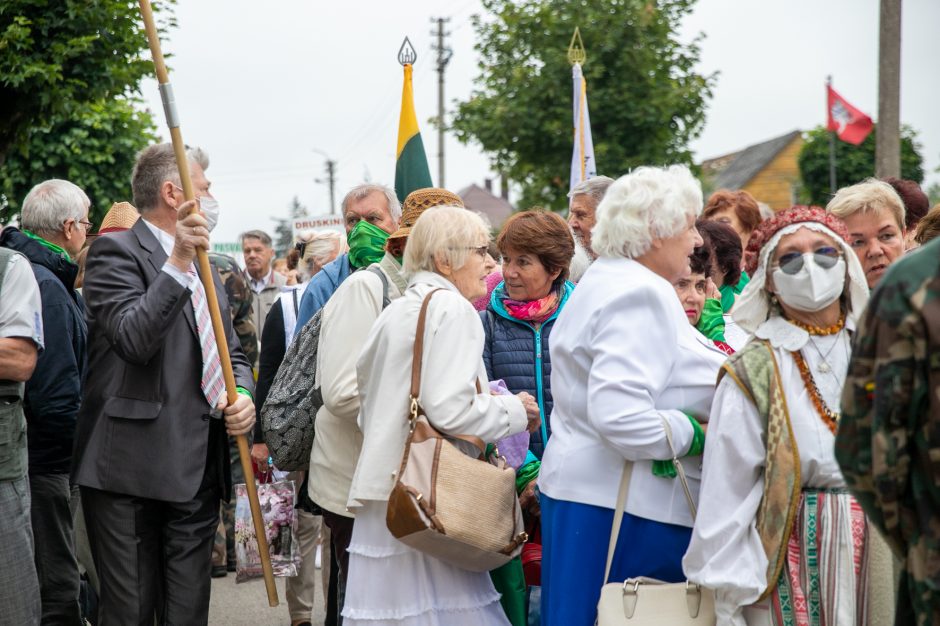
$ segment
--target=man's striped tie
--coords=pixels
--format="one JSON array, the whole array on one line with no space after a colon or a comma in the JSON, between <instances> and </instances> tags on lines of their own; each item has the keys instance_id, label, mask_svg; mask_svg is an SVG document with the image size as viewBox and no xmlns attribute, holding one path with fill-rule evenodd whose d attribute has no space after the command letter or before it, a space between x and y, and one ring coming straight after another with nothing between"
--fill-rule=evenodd
<instances>
[{"instance_id":1,"label":"man's striped tie","mask_svg":"<svg viewBox=\"0 0 940 626\"><path fill-rule=\"evenodd\" d=\"M222 369L204 288L196 273L195 268L191 266L189 273L193 279L192 301L202 354L203 365L202 370L201 388L210 406L214 409L226 394Z\"/></svg>"}]
</instances>

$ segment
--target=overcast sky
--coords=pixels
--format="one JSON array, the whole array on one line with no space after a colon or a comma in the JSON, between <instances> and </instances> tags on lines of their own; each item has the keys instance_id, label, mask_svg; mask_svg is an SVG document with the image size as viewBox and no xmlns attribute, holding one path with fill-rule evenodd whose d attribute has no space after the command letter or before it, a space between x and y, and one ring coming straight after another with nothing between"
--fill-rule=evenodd
<instances>
[{"instance_id":1,"label":"overcast sky","mask_svg":"<svg viewBox=\"0 0 940 626\"><path fill-rule=\"evenodd\" d=\"M286 216L291 198L296 195L312 214L328 212L328 187L315 181L324 177L324 153L337 162L337 205L346 189L366 179L392 184L403 72L395 56L406 34L419 52L415 68L415 102L433 178L437 184L437 133L426 121L437 113L437 89L431 17L447 17L453 56L446 73L448 112L454 99L466 99L478 74L471 15L481 10L479 0L437 0L320 2L292 0L262 3L239 0L180 0L175 9L179 25L162 44L174 56L169 63L186 143L203 146L211 156L210 178L223 213L213 241L234 241L238 233L249 228L273 229L272 216ZM796 129L808 129L825 122L825 76L832 73L835 88L850 102L877 119L878 0L701 0L680 33L684 41L703 31L700 72L720 72L702 136L691 144L698 160L731 152ZM940 126L936 31L940 23L940 1L905 0L903 13L901 120L918 130L929 182L940 180ZM449 136L446 141L446 185L455 191L492 175L478 146L464 146ZM160 133L168 138L155 81L144 81L143 94L159 121ZM591 24L580 24L590 58Z\"/></svg>"}]
</instances>

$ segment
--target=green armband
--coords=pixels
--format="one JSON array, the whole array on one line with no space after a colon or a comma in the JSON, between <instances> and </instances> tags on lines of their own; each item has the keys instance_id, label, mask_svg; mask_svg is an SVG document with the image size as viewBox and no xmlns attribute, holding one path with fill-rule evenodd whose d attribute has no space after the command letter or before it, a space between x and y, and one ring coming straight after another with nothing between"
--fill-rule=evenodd
<instances>
[{"instance_id":1,"label":"green armband","mask_svg":"<svg viewBox=\"0 0 940 626\"><path fill-rule=\"evenodd\" d=\"M720 300L713 298L706 298L704 306L699 321L696 327L705 337L712 340L725 341L724 334L725 323L724 321L722 307Z\"/></svg>"},{"instance_id":2,"label":"green armband","mask_svg":"<svg viewBox=\"0 0 940 626\"><path fill-rule=\"evenodd\" d=\"M236 392L241 395L249 397L252 401L254 400L253 395L250 391L240 386L236 386Z\"/></svg>"},{"instance_id":3,"label":"green armband","mask_svg":"<svg viewBox=\"0 0 940 626\"><path fill-rule=\"evenodd\" d=\"M684 456L696 456L703 454L705 439L705 433L702 427L695 418L687 414L686 415L693 427L693 437L691 445L688 451ZM672 460L654 460L652 463L652 473L656 476L666 478L674 478L678 475Z\"/></svg>"}]
</instances>

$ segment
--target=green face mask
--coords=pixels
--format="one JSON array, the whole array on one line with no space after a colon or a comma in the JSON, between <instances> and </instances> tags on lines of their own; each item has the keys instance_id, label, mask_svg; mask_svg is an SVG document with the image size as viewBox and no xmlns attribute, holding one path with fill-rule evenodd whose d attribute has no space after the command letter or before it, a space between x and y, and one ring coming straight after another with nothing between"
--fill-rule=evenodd
<instances>
[{"instance_id":1,"label":"green face mask","mask_svg":"<svg viewBox=\"0 0 940 626\"><path fill-rule=\"evenodd\" d=\"M364 220L360 220L348 235L347 240L349 247L349 262L355 268L360 268L380 261L384 255L384 247L390 234Z\"/></svg>"}]
</instances>

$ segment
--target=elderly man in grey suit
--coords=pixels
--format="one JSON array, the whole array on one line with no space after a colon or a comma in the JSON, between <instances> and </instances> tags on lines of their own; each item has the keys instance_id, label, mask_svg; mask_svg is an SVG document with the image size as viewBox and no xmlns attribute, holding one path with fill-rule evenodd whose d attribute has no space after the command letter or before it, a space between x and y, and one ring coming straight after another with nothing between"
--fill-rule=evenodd
<instances>
[{"instance_id":1,"label":"elderly man in grey suit","mask_svg":"<svg viewBox=\"0 0 940 626\"><path fill-rule=\"evenodd\" d=\"M133 198L142 218L130 230L97 238L89 251L83 291L88 305L89 374L78 422L73 479L79 485L92 551L100 580L100 625L153 625L155 617L162 624L208 624L211 547L218 519L220 498L228 498L229 463L225 433L236 435L250 432L254 422L252 373L226 314L222 318L239 392L238 401L228 406L205 293L194 265L196 247L208 248L207 221L197 213L187 215L192 204L185 201L170 144L147 147L138 156L132 177ZM190 168L197 198L212 195L201 167L191 159ZM223 286L212 272L221 311L229 310Z\"/></svg>"}]
</instances>

